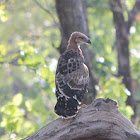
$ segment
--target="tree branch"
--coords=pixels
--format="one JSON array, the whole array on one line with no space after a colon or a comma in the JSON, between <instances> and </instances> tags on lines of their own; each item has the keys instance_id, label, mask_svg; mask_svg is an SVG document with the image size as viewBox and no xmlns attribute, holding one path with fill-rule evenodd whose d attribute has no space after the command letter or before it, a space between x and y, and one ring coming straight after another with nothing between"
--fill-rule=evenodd
<instances>
[{"instance_id":1,"label":"tree branch","mask_svg":"<svg viewBox=\"0 0 140 140\"><path fill-rule=\"evenodd\" d=\"M131 105L135 113L134 118L136 114L136 103L133 92L132 88L131 77L131 70L129 58L129 32L128 34L126 23L124 18L123 11L122 7L121 0L109 0L111 9L113 14L114 24L116 31L116 44L118 55L118 74L119 76L123 76L123 82L128 90L131 92L131 96L128 96L126 103L129 105Z\"/></svg>"},{"instance_id":2,"label":"tree branch","mask_svg":"<svg viewBox=\"0 0 140 140\"><path fill-rule=\"evenodd\" d=\"M59 27L58 25L59 25L54 16L52 12L51 14L51 11L42 5L40 4L42 3L40 3L36 0L33 1L42 9L52 17L53 21L55 24L56 25Z\"/></svg>"},{"instance_id":3,"label":"tree branch","mask_svg":"<svg viewBox=\"0 0 140 140\"><path fill-rule=\"evenodd\" d=\"M123 15L123 11L121 3L121 0L115 0L117 1L111 0L110 1L110 6L113 13L114 22L116 30L116 31L121 32L123 32L119 29L124 28L126 27L124 27L125 25L125 20ZM120 32L119 34L121 35Z\"/></svg>"},{"instance_id":4,"label":"tree branch","mask_svg":"<svg viewBox=\"0 0 140 140\"><path fill-rule=\"evenodd\" d=\"M140 0L136 0L136 1L133 8L132 9L128 14L128 21L126 22L127 28L128 34L129 32L129 30L133 23L136 18L136 17L138 13L139 11L140 13Z\"/></svg>"},{"instance_id":5,"label":"tree branch","mask_svg":"<svg viewBox=\"0 0 140 140\"><path fill-rule=\"evenodd\" d=\"M135 128L133 124L120 113L118 109L117 104L115 101L108 99L98 99L94 101L93 100L92 104L87 107L81 109L75 118L67 119L58 119L49 124L38 131L32 135L22 140L74 140L139 140L140 138L140 132Z\"/></svg>"},{"instance_id":6,"label":"tree branch","mask_svg":"<svg viewBox=\"0 0 140 140\"><path fill-rule=\"evenodd\" d=\"M30 68L34 66L31 64L20 64L15 61L9 61L11 62L5 61L0 61L0 65L7 64L15 66L24 66L29 69L36 72L36 69L34 68Z\"/></svg>"}]
</instances>

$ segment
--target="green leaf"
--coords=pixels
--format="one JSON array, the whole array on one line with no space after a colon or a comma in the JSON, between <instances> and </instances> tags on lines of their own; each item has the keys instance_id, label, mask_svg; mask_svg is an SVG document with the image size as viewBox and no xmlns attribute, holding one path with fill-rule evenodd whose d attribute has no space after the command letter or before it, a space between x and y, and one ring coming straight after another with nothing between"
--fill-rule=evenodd
<instances>
[{"instance_id":1,"label":"green leaf","mask_svg":"<svg viewBox=\"0 0 140 140\"><path fill-rule=\"evenodd\" d=\"M6 45L5 47L2 43L0 46L0 55L5 55L6 53Z\"/></svg>"},{"instance_id":2,"label":"green leaf","mask_svg":"<svg viewBox=\"0 0 140 140\"><path fill-rule=\"evenodd\" d=\"M31 100L27 100L25 103L26 106L28 111L32 111L32 109Z\"/></svg>"},{"instance_id":3,"label":"green leaf","mask_svg":"<svg viewBox=\"0 0 140 140\"><path fill-rule=\"evenodd\" d=\"M14 96L13 101L14 104L18 106L22 103L23 97L24 96L20 93L18 93L18 94Z\"/></svg>"},{"instance_id":4,"label":"green leaf","mask_svg":"<svg viewBox=\"0 0 140 140\"><path fill-rule=\"evenodd\" d=\"M44 68L46 67L41 67L40 69L41 77L45 80L49 77L50 73L50 71L48 67Z\"/></svg>"}]
</instances>

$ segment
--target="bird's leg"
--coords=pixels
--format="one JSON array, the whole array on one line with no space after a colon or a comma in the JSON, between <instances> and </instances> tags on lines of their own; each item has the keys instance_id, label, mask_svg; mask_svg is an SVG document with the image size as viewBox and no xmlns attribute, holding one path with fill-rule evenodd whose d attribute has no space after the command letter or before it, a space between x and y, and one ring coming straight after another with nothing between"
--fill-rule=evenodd
<instances>
[{"instance_id":1,"label":"bird's leg","mask_svg":"<svg viewBox=\"0 0 140 140\"><path fill-rule=\"evenodd\" d=\"M87 105L85 104L81 104L83 105L79 108L81 109L87 107Z\"/></svg>"}]
</instances>

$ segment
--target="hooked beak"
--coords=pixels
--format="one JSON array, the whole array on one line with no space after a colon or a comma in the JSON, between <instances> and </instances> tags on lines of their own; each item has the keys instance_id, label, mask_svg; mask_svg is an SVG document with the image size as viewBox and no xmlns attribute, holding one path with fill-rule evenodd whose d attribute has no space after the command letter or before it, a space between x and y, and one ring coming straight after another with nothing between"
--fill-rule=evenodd
<instances>
[{"instance_id":1,"label":"hooked beak","mask_svg":"<svg viewBox=\"0 0 140 140\"><path fill-rule=\"evenodd\" d=\"M91 44L91 40L89 38L87 41L88 44Z\"/></svg>"},{"instance_id":2,"label":"hooked beak","mask_svg":"<svg viewBox=\"0 0 140 140\"><path fill-rule=\"evenodd\" d=\"M83 41L86 43L91 44L91 40L89 39L84 38Z\"/></svg>"}]
</instances>

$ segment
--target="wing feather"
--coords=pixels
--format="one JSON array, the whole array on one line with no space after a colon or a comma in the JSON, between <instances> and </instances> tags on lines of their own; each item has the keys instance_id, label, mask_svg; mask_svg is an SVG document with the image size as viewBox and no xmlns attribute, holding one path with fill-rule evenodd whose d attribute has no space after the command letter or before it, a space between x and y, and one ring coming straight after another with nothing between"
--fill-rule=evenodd
<instances>
[{"instance_id":1,"label":"wing feather","mask_svg":"<svg viewBox=\"0 0 140 140\"><path fill-rule=\"evenodd\" d=\"M56 74L55 83L56 81L56 91L57 89L60 93L61 94L68 97L71 97L75 95L81 91L85 92L85 87L87 88L89 78L89 74L87 66L83 63L83 58L79 57L79 55L75 55L76 54L75 52L73 57L71 56L73 55L69 55L70 57L66 56L65 58L66 54L62 55L59 60L58 63Z\"/></svg>"},{"instance_id":2,"label":"wing feather","mask_svg":"<svg viewBox=\"0 0 140 140\"><path fill-rule=\"evenodd\" d=\"M80 91L83 87L84 89L84 85L88 84L89 80L89 75L88 70L85 66L87 65L85 65L81 67L84 67L79 69L78 69L71 73L68 73L64 78L64 82L68 84L68 86L72 89L78 90L79 89Z\"/></svg>"}]
</instances>

